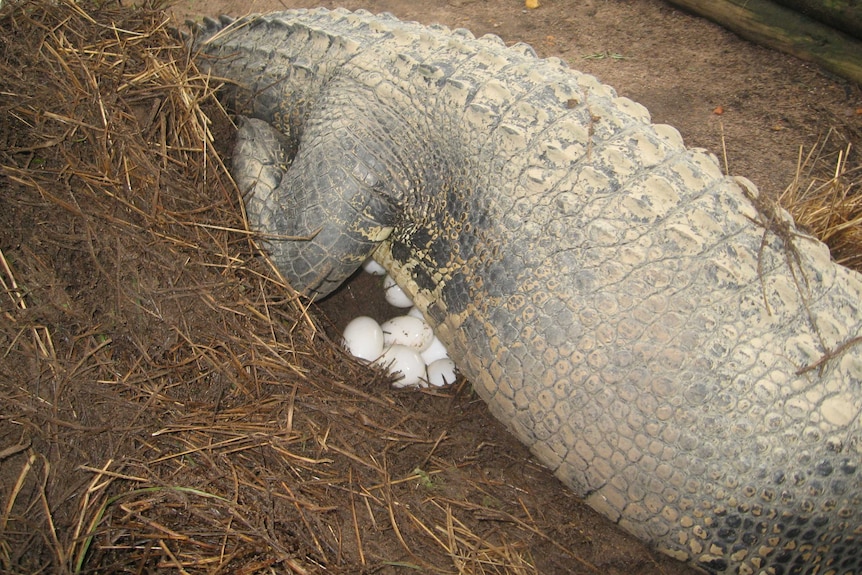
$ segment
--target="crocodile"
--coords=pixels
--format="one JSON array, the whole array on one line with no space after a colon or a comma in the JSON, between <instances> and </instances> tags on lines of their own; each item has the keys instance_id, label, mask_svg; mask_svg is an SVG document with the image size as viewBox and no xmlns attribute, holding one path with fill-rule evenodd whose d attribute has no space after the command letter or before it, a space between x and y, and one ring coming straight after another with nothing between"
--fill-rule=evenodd
<instances>
[{"instance_id":1,"label":"crocodile","mask_svg":"<svg viewBox=\"0 0 862 575\"><path fill-rule=\"evenodd\" d=\"M556 58L540 59L528 44L505 45L498 37L402 21L389 14L313 9L202 21L189 41L200 69L224 81L223 96L239 120L231 171L245 193L248 221L276 266L297 291L313 300L331 293L372 255L411 296L492 413L575 493L622 528L673 557L711 573L862 573L862 347L862 276L831 261L827 247L796 227L788 213L767 201L747 178L725 176L712 153L686 147L674 127L652 124L647 109Z\"/></svg>"}]
</instances>

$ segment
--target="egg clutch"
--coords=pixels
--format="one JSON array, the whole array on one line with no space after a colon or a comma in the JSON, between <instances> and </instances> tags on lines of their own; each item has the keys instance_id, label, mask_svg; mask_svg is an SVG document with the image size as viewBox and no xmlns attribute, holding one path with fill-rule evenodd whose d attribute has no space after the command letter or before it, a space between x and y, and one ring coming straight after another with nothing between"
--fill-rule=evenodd
<instances>
[{"instance_id":1,"label":"egg clutch","mask_svg":"<svg viewBox=\"0 0 862 575\"><path fill-rule=\"evenodd\" d=\"M400 375L393 385L397 387L421 387L446 385L455 382L455 364L449 357L446 348L434 334L432 329L406 293L387 274L383 282L386 301L394 307L405 309L410 308L406 314L395 317L381 324L371 317L359 316L350 321L343 331L343 343L348 352L358 359L379 365L387 369L391 375ZM385 269L371 259L363 265L364 271L375 275L385 275Z\"/></svg>"}]
</instances>

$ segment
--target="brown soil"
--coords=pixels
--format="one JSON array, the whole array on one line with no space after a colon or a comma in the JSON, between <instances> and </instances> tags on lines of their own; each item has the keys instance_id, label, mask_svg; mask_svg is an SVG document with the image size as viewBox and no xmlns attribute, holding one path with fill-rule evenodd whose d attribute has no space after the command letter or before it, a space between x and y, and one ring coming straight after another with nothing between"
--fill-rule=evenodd
<instances>
[{"instance_id":1,"label":"brown soil","mask_svg":"<svg viewBox=\"0 0 862 575\"><path fill-rule=\"evenodd\" d=\"M694 571L643 546L579 502L494 421L464 382L448 390L422 393L390 390L383 378L353 364L330 342L349 318L363 313L385 318L396 313L381 301L377 280L361 274L306 317L286 287L274 280L241 230L240 207L209 153L155 157L140 174L118 162L120 204L98 191L105 182L82 174L104 169L96 158L69 159L82 142L131 150L135 134L114 134L108 146L100 139L98 108L81 101L82 124L59 122L72 146L52 156L57 135L24 145L18 132L51 119L10 115L2 126L4 210L0 214L0 255L4 256L0 389L0 571L19 573L42 571L88 571L191 572L471 573L682 574ZM731 173L745 175L769 194L778 194L795 179L800 146L807 150L826 140L825 161L852 142L851 169L862 137L862 90L807 64L745 42L719 28L654 0L545 0L537 10L526 10L520 1L349 1L338 5L500 35L506 42L527 41L543 56L559 56L650 108L654 121L676 125L689 144L725 153ZM186 0L172 8L175 19L333 4L284 0ZM134 98L133 114L165 151L174 132L151 111L167 104L143 91ZM228 156L231 126L210 104L219 151ZM14 110L23 98L2 81L2 110ZM144 198L133 193L155 178L161 192ZM202 189L196 195L167 197L167 189ZM0 41L6 59L15 52L8 33ZM48 181L65 185L53 193ZM313 320L325 331L307 329Z\"/></svg>"}]
</instances>

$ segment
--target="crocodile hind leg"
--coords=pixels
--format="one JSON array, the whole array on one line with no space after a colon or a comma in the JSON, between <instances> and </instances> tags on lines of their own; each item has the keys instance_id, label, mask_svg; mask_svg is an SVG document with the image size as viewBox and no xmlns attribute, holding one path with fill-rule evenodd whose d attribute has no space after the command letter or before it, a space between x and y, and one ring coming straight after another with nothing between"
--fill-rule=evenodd
<instances>
[{"instance_id":1,"label":"crocodile hind leg","mask_svg":"<svg viewBox=\"0 0 862 575\"><path fill-rule=\"evenodd\" d=\"M300 146L295 158L289 158L287 138L265 121L252 118L241 118L233 158L233 175L244 194L251 228L261 233L263 243L276 266L295 289L310 298L324 297L351 275L391 231L394 212L385 195L380 192L381 183L373 168L373 157L357 152L356 146L350 146L351 138L336 124L328 129L317 130L316 145Z\"/></svg>"}]
</instances>

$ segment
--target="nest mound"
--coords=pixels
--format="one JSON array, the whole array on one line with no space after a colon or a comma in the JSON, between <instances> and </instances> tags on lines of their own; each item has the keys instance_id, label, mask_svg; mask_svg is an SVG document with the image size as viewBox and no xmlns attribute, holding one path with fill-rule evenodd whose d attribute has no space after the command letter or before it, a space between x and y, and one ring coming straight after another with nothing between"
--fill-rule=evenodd
<instances>
[{"instance_id":1,"label":"nest mound","mask_svg":"<svg viewBox=\"0 0 862 575\"><path fill-rule=\"evenodd\" d=\"M209 571L284 561L327 563L329 548L299 527L305 517L306 494L278 484L287 475L317 491L331 489L323 479L344 469L320 469L327 428L298 413L297 405L332 416L363 395L342 382L369 379L323 336L295 296L260 256L243 220L241 199L215 148L228 147L232 126L212 96L214 86L196 71L185 48L168 33L165 15L155 5L135 10L105 3L15 2L3 11L1 116L3 212L0 216L0 279L3 287L0 377L3 514L0 518L0 570L12 573L142 570L162 565ZM292 522L291 536L273 526Z\"/></svg>"}]
</instances>

